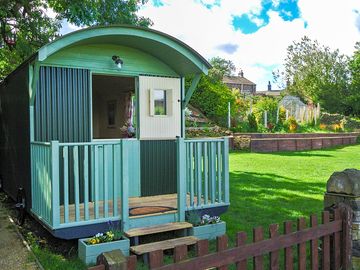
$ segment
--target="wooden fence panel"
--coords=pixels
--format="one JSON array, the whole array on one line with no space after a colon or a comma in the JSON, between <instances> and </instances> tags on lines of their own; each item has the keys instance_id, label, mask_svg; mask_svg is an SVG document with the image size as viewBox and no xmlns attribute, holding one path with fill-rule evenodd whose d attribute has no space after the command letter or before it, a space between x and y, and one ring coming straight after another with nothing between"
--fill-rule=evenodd
<instances>
[{"instance_id":1,"label":"wooden fence panel","mask_svg":"<svg viewBox=\"0 0 360 270\"><path fill-rule=\"evenodd\" d=\"M343 207L341 211L335 209L334 216L334 220L330 222L330 217L329 212L322 212L322 224L318 224L317 218L314 214L310 218L310 227L306 227L306 220L302 217L297 220L297 231L292 231L292 222L288 221L284 223L284 234L279 236L279 224L273 224L269 226L269 239L264 240L264 232L261 226L253 229L253 243L246 244L246 233L242 232L237 233L236 238L236 247L228 248L228 237L225 235L217 238L217 252L209 254L209 240L200 240L195 244L196 258L187 259L187 245L181 245L174 248L174 264L163 265L163 250L154 251L149 253L149 263L150 269L163 270L182 270L193 269L198 270L214 268L222 269L228 269L229 264L236 264L236 270L247 270L247 260L253 258L254 265L253 266L255 270L260 270L264 269L264 255L269 254L269 269L276 270L280 269L280 251L284 249L284 270L294 269L293 247L297 246L298 257L297 260L297 270L306 269L306 263L309 262L312 270L319 269L319 262L321 259L321 269L329 270L332 262L333 264L332 270L349 270L351 263L351 237L350 233L351 225L351 210ZM136 258L132 257L128 261L128 270L135 270ZM310 243L310 256L307 258L306 248L309 241ZM319 255L318 246L320 240L322 247L322 251Z\"/></svg>"},{"instance_id":2,"label":"wooden fence panel","mask_svg":"<svg viewBox=\"0 0 360 270\"><path fill-rule=\"evenodd\" d=\"M333 253L331 256L333 259L333 269L340 269L341 262L340 253L340 236L341 236L340 232L335 232L333 238L332 249ZM339 220L341 219L340 212L338 209L335 209L334 214L334 220Z\"/></svg>"},{"instance_id":3,"label":"wooden fence panel","mask_svg":"<svg viewBox=\"0 0 360 270\"><path fill-rule=\"evenodd\" d=\"M304 241L298 244L298 270L306 270L306 242ZM301 231L305 229L306 227L306 221L304 217L302 217L298 219L298 231Z\"/></svg>"},{"instance_id":4,"label":"wooden fence panel","mask_svg":"<svg viewBox=\"0 0 360 270\"><path fill-rule=\"evenodd\" d=\"M316 239L314 239L310 241L310 247L311 253L310 251L311 257L311 269L313 270L317 270L319 269L318 262L318 240ZM316 215L312 215L310 218L310 223L311 227L315 227L318 225L317 222L317 217Z\"/></svg>"},{"instance_id":5,"label":"wooden fence panel","mask_svg":"<svg viewBox=\"0 0 360 270\"><path fill-rule=\"evenodd\" d=\"M285 269L288 270L293 270L293 253L292 246L285 248L284 255L284 259ZM292 232L292 223L291 221L287 221L285 222L284 223L284 234L291 234Z\"/></svg>"},{"instance_id":6,"label":"wooden fence panel","mask_svg":"<svg viewBox=\"0 0 360 270\"><path fill-rule=\"evenodd\" d=\"M263 232L263 228L262 227L258 227L253 229L253 240L254 244L256 242L262 241L264 238ZM254 270L263 270L263 256L261 255L254 257L253 261L254 265Z\"/></svg>"},{"instance_id":7,"label":"wooden fence panel","mask_svg":"<svg viewBox=\"0 0 360 270\"><path fill-rule=\"evenodd\" d=\"M228 247L228 237L225 235L217 237L217 251L219 252L227 249ZM223 267L219 267L218 270L226 270L229 268L226 266L221 266Z\"/></svg>"},{"instance_id":8,"label":"wooden fence panel","mask_svg":"<svg viewBox=\"0 0 360 270\"><path fill-rule=\"evenodd\" d=\"M325 270L330 270L330 237L331 236L327 235L322 238L322 269ZM328 211L324 211L322 214L322 224L326 224L330 222L329 212Z\"/></svg>"},{"instance_id":9,"label":"wooden fence panel","mask_svg":"<svg viewBox=\"0 0 360 270\"><path fill-rule=\"evenodd\" d=\"M238 232L236 236L236 245L237 247L241 247L245 245L246 243L247 236L245 232ZM245 260L238 261L236 264L236 269L239 270L246 270L247 268L247 259L243 259Z\"/></svg>"},{"instance_id":10,"label":"wooden fence panel","mask_svg":"<svg viewBox=\"0 0 360 270\"><path fill-rule=\"evenodd\" d=\"M279 268L279 250L277 250L275 251L270 253L270 269L273 270L278 270ZM271 239L273 239L277 238L279 234L278 235L279 225L277 224L271 224L269 227L269 235Z\"/></svg>"}]
</instances>

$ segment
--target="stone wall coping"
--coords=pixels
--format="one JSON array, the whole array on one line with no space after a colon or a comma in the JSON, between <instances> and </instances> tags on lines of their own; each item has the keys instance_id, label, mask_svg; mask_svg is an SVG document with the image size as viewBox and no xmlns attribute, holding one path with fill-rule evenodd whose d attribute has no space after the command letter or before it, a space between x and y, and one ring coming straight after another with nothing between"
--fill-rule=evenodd
<instances>
[{"instance_id":1,"label":"stone wall coping","mask_svg":"<svg viewBox=\"0 0 360 270\"><path fill-rule=\"evenodd\" d=\"M266 138L252 138L251 141L258 141L275 140L314 140L331 139L335 139L352 138L357 138L357 136L334 136L332 137L288 137L276 138L272 137Z\"/></svg>"}]
</instances>

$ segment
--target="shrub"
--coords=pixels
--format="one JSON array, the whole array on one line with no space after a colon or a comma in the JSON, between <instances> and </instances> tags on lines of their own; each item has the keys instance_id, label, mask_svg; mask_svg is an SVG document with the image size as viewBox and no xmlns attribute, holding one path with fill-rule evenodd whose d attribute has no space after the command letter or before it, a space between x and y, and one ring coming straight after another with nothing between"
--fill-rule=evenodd
<instances>
[{"instance_id":1,"label":"shrub","mask_svg":"<svg viewBox=\"0 0 360 270\"><path fill-rule=\"evenodd\" d=\"M325 113L321 113L320 118L320 123L327 125L338 124L341 122L344 117L343 115L339 114L333 114Z\"/></svg>"},{"instance_id":2,"label":"shrub","mask_svg":"<svg viewBox=\"0 0 360 270\"><path fill-rule=\"evenodd\" d=\"M352 118L344 118L341 122L342 125L344 129L349 130L360 129L360 119Z\"/></svg>"},{"instance_id":3,"label":"shrub","mask_svg":"<svg viewBox=\"0 0 360 270\"><path fill-rule=\"evenodd\" d=\"M286 126L288 131L292 133L295 133L296 132L298 128L298 124L295 118L293 117L289 117L288 120L285 121L285 126Z\"/></svg>"},{"instance_id":4,"label":"shrub","mask_svg":"<svg viewBox=\"0 0 360 270\"><path fill-rule=\"evenodd\" d=\"M235 136L234 135L233 142L234 149L239 150L246 150L250 148L250 144L251 138L250 136Z\"/></svg>"},{"instance_id":5,"label":"shrub","mask_svg":"<svg viewBox=\"0 0 360 270\"><path fill-rule=\"evenodd\" d=\"M254 113L250 113L248 116L249 130L249 131L254 132L256 132L258 129L258 125L255 114Z\"/></svg>"}]
</instances>

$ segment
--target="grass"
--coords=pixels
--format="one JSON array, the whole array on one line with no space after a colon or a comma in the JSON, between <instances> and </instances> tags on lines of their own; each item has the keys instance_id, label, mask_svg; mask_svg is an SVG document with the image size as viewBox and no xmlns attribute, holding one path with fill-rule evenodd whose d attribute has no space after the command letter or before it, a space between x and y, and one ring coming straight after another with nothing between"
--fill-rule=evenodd
<instances>
[{"instance_id":1,"label":"grass","mask_svg":"<svg viewBox=\"0 0 360 270\"><path fill-rule=\"evenodd\" d=\"M300 216L307 217L311 214L320 214L323 208L323 198L326 187L326 183L332 173L349 168L355 168L360 169L360 145L316 151L289 152L279 153L254 153L234 152L230 153L230 200L231 204L228 211L221 218L227 222L227 233L233 243L237 231L245 231L248 235L248 239L252 239L252 227L263 226L266 233L270 224L276 223L282 224L284 220L295 220Z\"/></svg>"}]
</instances>

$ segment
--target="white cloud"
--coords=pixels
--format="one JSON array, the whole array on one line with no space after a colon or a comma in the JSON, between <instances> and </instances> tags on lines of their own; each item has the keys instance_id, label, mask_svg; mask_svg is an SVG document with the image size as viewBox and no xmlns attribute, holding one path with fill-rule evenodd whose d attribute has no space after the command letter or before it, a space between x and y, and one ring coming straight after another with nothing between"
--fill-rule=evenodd
<instances>
[{"instance_id":1,"label":"white cloud","mask_svg":"<svg viewBox=\"0 0 360 270\"><path fill-rule=\"evenodd\" d=\"M340 1L330 0L319 0L315 1L311 0L299 0L299 5L302 16L308 23L308 27L306 33L310 38L317 39L322 44L330 46L333 50L339 48L342 53L349 54L353 52L355 42L360 40L360 33L356 27L356 20L358 15L354 10L360 10L360 0L344 0Z\"/></svg>"},{"instance_id":2,"label":"white cloud","mask_svg":"<svg viewBox=\"0 0 360 270\"><path fill-rule=\"evenodd\" d=\"M210 10L198 2L191 0L164 0L165 5L159 8L153 7L149 2L141 11L141 15L149 17L153 20L155 29L163 31L180 39L195 49L205 57L210 58L214 56L219 56L233 61L237 67L243 69L247 78L257 83L257 90L267 90L267 82L272 79L271 68L280 67L286 55L286 48L295 40L299 40L304 34L317 40L322 44L327 45L334 49L339 48L342 53L351 54L356 41L360 41L360 32L356 25L360 20L358 14L353 10L360 10L360 0L299 0L298 4L301 12L301 18L291 21L285 21L279 17L278 13L272 11L268 13L270 18L269 24L261 28L257 32L247 35L243 34L239 31L234 31L232 24L232 16L238 16L242 14L259 14L261 10L261 0L250 1L246 0L222 0L220 7L214 5ZM219 49L220 44L238 44L236 52L230 55ZM308 22L308 28L304 28L304 21ZM255 23L262 24L261 19ZM284 0L277 0L278 3Z\"/></svg>"}]
</instances>

